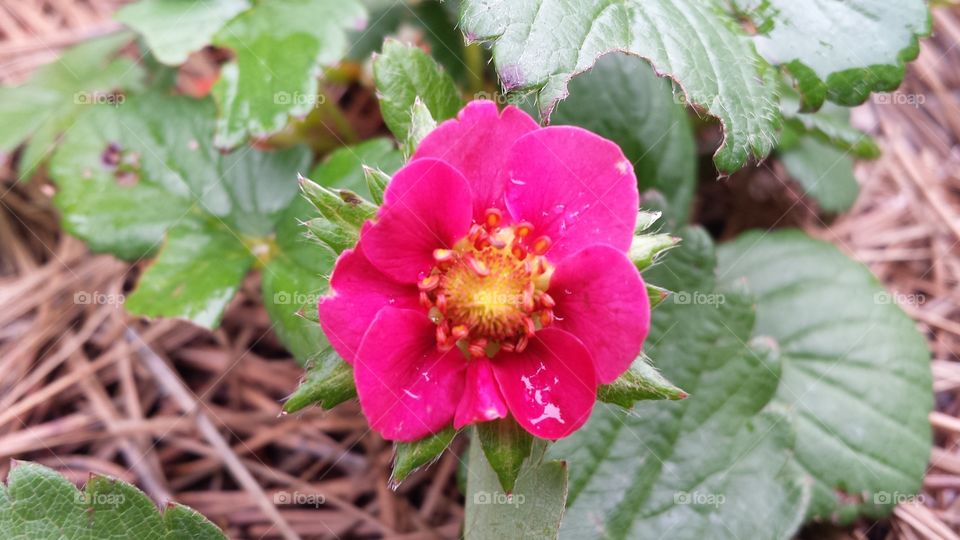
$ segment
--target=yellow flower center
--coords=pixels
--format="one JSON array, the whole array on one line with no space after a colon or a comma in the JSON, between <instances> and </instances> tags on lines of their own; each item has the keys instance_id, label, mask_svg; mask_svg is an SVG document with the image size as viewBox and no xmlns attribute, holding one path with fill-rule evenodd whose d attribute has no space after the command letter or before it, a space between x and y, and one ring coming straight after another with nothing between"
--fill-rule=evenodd
<instances>
[{"instance_id":1,"label":"yellow flower center","mask_svg":"<svg viewBox=\"0 0 960 540\"><path fill-rule=\"evenodd\" d=\"M550 245L550 239L542 236L530 242L533 227L526 222L502 228L500 211L492 209L487 212L485 224L473 226L469 234L449 250L436 250L434 255L437 265L420 281L421 303L429 310L431 318L437 325L437 343L444 350L460 344L472 356L493 355L498 349L523 351L535 331L552 323L554 301L546 292L554 269L544 256Z\"/></svg>"}]
</instances>

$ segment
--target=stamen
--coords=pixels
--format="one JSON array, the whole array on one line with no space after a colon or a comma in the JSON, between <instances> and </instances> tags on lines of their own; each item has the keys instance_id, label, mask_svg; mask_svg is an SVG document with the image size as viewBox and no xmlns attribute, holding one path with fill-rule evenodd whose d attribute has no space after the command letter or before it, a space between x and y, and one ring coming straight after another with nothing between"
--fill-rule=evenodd
<instances>
[{"instance_id":1,"label":"stamen","mask_svg":"<svg viewBox=\"0 0 960 540\"><path fill-rule=\"evenodd\" d=\"M550 309L555 307L556 303L554 299L548 293L544 292L540 298L540 303L546 308Z\"/></svg>"},{"instance_id":2,"label":"stamen","mask_svg":"<svg viewBox=\"0 0 960 540\"><path fill-rule=\"evenodd\" d=\"M419 294L419 303L425 308L429 310L433 305L432 301L426 291L421 291Z\"/></svg>"},{"instance_id":3,"label":"stamen","mask_svg":"<svg viewBox=\"0 0 960 540\"><path fill-rule=\"evenodd\" d=\"M452 337L457 341L461 340L469 335L469 330L467 326L462 324L454 326L451 330Z\"/></svg>"},{"instance_id":4,"label":"stamen","mask_svg":"<svg viewBox=\"0 0 960 540\"><path fill-rule=\"evenodd\" d=\"M455 254L453 250L449 249L435 249L433 253L434 260L439 263L442 263L450 261L453 259Z\"/></svg>"},{"instance_id":5,"label":"stamen","mask_svg":"<svg viewBox=\"0 0 960 540\"><path fill-rule=\"evenodd\" d=\"M481 277L485 277L490 275L490 270L488 266L478 259L470 254L465 258L467 264L470 268L477 276Z\"/></svg>"},{"instance_id":6,"label":"stamen","mask_svg":"<svg viewBox=\"0 0 960 540\"><path fill-rule=\"evenodd\" d=\"M486 210L485 219L485 224L488 229L494 229L498 227L502 221L502 213L499 209L495 208L490 208Z\"/></svg>"},{"instance_id":7,"label":"stamen","mask_svg":"<svg viewBox=\"0 0 960 540\"><path fill-rule=\"evenodd\" d=\"M522 294L521 305L522 309L527 313L531 313L535 310L534 295L534 286L531 281L524 290Z\"/></svg>"},{"instance_id":8,"label":"stamen","mask_svg":"<svg viewBox=\"0 0 960 540\"><path fill-rule=\"evenodd\" d=\"M428 276L420 280L418 286L421 291L431 291L435 289L439 286L440 280L440 274L435 273Z\"/></svg>"},{"instance_id":9,"label":"stamen","mask_svg":"<svg viewBox=\"0 0 960 540\"><path fill-rule=\"evenodd\" d=\"M527 347L529 343L529 339L527 335L522 335L518 340L515 346L515 352L522 353Z\"/></svg>"},{"instance_id":10,"label":"stamen","mask_svg":"<svg viewBox=\"0 0 960 540\"><path fill-rule=\"evenodd\" d=\"M550 309L545 309L539 313L539 316L542 328L548 326L553 323L554 318L553 311Z\"/></svg>"},{"instance_id":11,"label":"stamen","mask_svg":"<svg viewBox=\"0 0 960 540\"><path fill-rule=\"evenodd\" d=\"M520 238L524 238L530 235L534 228L532 224L528 222L521 222L515 226L515 232L516 236Z\"/></svg>"},{"instance_id":12,"label":"stamen","mask_svg":"<svg viewBox=\"0 0 960 540\"><path fill-rule=\"evenodd\" d=\"M443 293L438 293L436 297L436 307L441 313L446 314L447 310L447 296Z\"/></svg>"},{"instance_id":13,"label":"stamen","mask_svg":"<svg viewBox=\"0 0 960 540\"><path fill-rule=\"evenodd\" d=\"M534 254L539 256L545 254L549 249L551 245L551 239L547 236L539 236L533 243L530 250Z\"/></svg>"},{"instance_id":14,"label":"stamen","mask_svg":"<svg viewBox=\"0 0 960 540\"><path fill-rule=\"evenodd\" d=\"M469 345L468 350L471 356L478 358L486 356L486 352L487 340L484 338L480 338L475 340Z\"/></svg>"},{"instance_id":15,"label":"stamen","mask_svg":"<svg viewBox=\"0 0 960 540\"><path fill-rule=\"evenodd\" d=\"M536 326L532 318L525 316L523 320L524 325L527 337L532 336L536 333Z\"/></svg>"}]
</instances>

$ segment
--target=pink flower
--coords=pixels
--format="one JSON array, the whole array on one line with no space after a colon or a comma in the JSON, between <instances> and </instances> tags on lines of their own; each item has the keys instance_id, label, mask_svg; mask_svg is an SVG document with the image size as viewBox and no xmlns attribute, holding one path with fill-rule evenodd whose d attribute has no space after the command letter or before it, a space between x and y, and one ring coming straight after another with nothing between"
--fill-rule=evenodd
<instances>
[{"instance_id":1,"label":"pink flower","mask_svg":"<svg viewBox=\"0 0 960 540\"><path fill-rule=\"evenodd\" d=\"M637 357L648 331L650 312L644 281L625 253L631 244L639 201L634 170L617 145L580 128L564 126L540 128L527 114L509 105L500 115L492 101L473 101L455 119L443 123L423 140L410 162L393 176L376 219L363 225L358 246L341 254L331 277L331 293L319 302L320 323L335 349L354 369L359 400L372 428L390 440L413 441L453 425L457 428L510 415L531 434L548 440L566 437L590 417L599 384L612 383Z\"/></svg>"}]
</instances>

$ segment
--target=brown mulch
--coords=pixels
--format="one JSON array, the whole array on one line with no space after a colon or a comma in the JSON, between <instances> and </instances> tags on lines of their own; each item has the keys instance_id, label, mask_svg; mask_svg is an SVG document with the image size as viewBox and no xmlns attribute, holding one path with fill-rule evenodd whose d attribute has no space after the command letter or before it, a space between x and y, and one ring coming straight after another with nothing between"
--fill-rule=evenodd
<instances>
[{"instance_id":1,"label":"brown mulch","mask_svg":"<svg viewBox=\"0 0 960 540\"><path fill-rule=\"evenodd\" d=\"M45 183L16 184L8 163L0 167L0 407L0 478L7 476L11 458L41 462L82 483L92 470L135 482L158 502L175 500L196 508L236 538L456 538L463 518L462 498L455 487L458 458L450 451L428 471L417 473L395 493L386 487L392 448L368 429L355 404L281 417L280 405L303 373L278 343L259 301L257 277L251 276L228 311L221 328L211 333L177 321L142 322L123 313L122 300L141 268L87 252L82 243L61 233L50 200L52 189ZM853 210L835 219L820 214L813 203L800 197L776 161L701 192L706 197L733 202L727 211L740 218L710 225L722 237L749 226L796 225L832 242L871 268L930 339L938 409L930 416L936 439L922 498L898 506L892 519L829 532L839 538L960 538L960 346L960 69L960 10L937 9L934 38L923 43L920 59L910 65L906 82L895 98L876 99L856 111L855 121L878 139L885 153L879 160L857 165L863 192ZM117 28L108 18L119 0L19 0L0 3L0 82L18 82L36 66L55 57L60 47ZM734 191L735 199L716 190Z\"/></svg>"}]
</instances>

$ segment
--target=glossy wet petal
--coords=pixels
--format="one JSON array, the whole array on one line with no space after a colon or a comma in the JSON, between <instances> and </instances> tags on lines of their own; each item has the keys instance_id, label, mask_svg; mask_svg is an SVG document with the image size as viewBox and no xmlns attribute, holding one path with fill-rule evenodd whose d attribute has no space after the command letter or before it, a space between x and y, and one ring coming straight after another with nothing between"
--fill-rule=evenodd
<instances>
[{"instance_id":1,"label":"glossy wet petal","mask_svg":"<svg viewBox=\"0 0 960 540\"><path fill-rule=\"evenodd\" d=\"M554 126L534 131L518 139L511 149L507 164L509 177L505 195L506 204L515 221L530 221L534 226L533 237L545 235L551 239L551 247L547 254L551 260L557 261L585 247L596 244L607 244L625 252L630 246L639 205L637 182L632 166L616 144L583 129L571 126Z\"/></svg>"},{"instance_id":2,"label":"glossy wet petal","mask_svg":"<svg viewBox=\"0 0 960 540\"><path fill-rule=\"evenodd\" d=\"M353 249L345 250L338 258L331 277L331 292L319 300L318 311L321 326L335 351L348 363L353 364L363 336L379 311L385 307L418 308L418 291L414 285L398 283L381 272L370 263L359 246Z\"/></svg>"},{"instance_id":3,"label":"glossy wet petal","mask_svg":"<svg viewBox=\"0 0 960 540\"><path fill-rule=\"evenodd\" d=\"M460 173L444 162L433 159L421 159L409 163L394 175L384 195L384 202L373 224L361 237L360 242L369 260L380 270L395 280L406 283L414 283L422 273L427 272L434 265L433 250L449 248L468 232L471 222L471 196L466 181Z\"/></svg>"},{"instance_id":4,"label":"glossy wet petal","mask_svg":"<svg viewBox=\"0 0 960 540\"><path fill-rule=\"evenodd\" d=\"M373 429L389 440L404 441L417 440L442 430L453 422L458 403L463 394L466 363L462 353L456 348L444 353L437 349L435 339L435 326L422 311L399 309L388 307L380 311L365 335L354 365L355 379L361 406Z\"/></svg>"},{"instance_id":5,"label":"glossy wet petal","mask_svg":"<svg viewBox=\"0 0 960 540\"><path fill-rule=\"evenodd\" d=\"M538 332L522 353L506 353L501 351L493 361L494 372L511 414L523 428L537 437L554 440L567 436L585 423L589 417L596 399L597 382L591 357L584 345L573 335L558 329L547 328Z\"/></svg>"},{"instance_id":6,"label":"glossy wet petal","mask_svg":"<svg viewBox=\"0 0 960 540\"><path fill-rule=\"evenodd\" d=\"M456 412L454 425L457 430L470 424L502 418L507 415L507 406L502 397L494 375L490 360L486 358L476 358L471 360L467 368L465 389Z\"/></svg>"},{"instance_id":7,"label":"glossy wet petal","mask_svg":"<svg viewBox=\"0 0 960 540\"><path fill-rule=\"evenodd\" d=\"M611 383L628 368L638 355L649 330L650 308L645 286L641 276L627 256L611 247L599 245L589 247L563 260L558 266L551 280L548 292L556 303L554 310L554 327L576 335L588 349L593 359L599 384Z\"/></svg>"}]
</instances>

